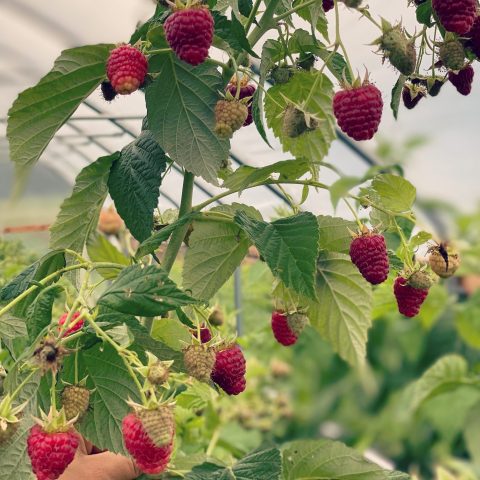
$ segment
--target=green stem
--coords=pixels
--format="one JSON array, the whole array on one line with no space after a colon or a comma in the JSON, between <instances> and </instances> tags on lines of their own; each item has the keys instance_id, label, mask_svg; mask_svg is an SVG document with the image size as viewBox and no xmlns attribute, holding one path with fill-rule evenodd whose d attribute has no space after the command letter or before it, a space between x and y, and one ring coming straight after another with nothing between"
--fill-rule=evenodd
<instances>
[{"instance_id":1,"label":"green stem","mask_svg":"<svg viewBox=\"0 0 480 480\"><path fill-rule=\"evenodd\" d=\"M51 374L52 372L52 382L50 394L51 394L51 405L53 412L57 412L56 397L56 372L52 369Z\"/></svg>"},{"instance_id":2,"label":"green stem","mask_svg":"<svg viewBox=\"0 0 480 480\"><path fill-rule=\"evenodd\" d=\"M352 81L354 77L353 72L347 51L345 47L341 38L340 29L340 17L338 4L338 0L334 0L335 12L335 29L336 33L335 42L336 49L341 48L344 55L348 70Z\"/></svg>"},{"instance_id":3,"label":"green stem","mask_svg":"<svg viewBox=\"0 0 480 480\"><path fill-rule=\"evenodd\" d=\"M210 58L208 58L205 60L205 64L206 63L214 65L219 66L223 69L226 70L230 68L228 64L224 64L226 63Z\"/></svg>"},{"instance_id":4,"label":"green stem","mask_svg":"<svg viewBox=\"0 0 480 480\"><path fill-rule=\"evenodd\" d=\"M405 263L407 267L411 270L413 270L414 266L412 259L412 255L410 255L410 248L406 238L401 228L398 224L395 218L393 220L397 231L399 235L406 254L405 259Z\"/></svg>"},{"instance_id":5,"label":"green stem","mask_svg":"<svg viewBox=\"0 0 480 480\"><path fill-rule=\"evenodd\" d=\"M245 31L247 35L249 33L248 32L255 19L257 13L262 0L256 0L253 6L249 16L245 25Z\"/></svg>"},{"instance_id":6,"label":"green stem","mask_svg":"<svg viewBox=\"0 0 480 480\"><path fill-rule=\"evenodd\" d=\"M213 433L210 442L206 451L206 456L209 457L211 456L218 442L220 435L220 428L216 428Z\"/></svg>"},{"instance_id":7,"label":"green stem","mask_svg":"<svg viewBox=\"0 0 480 480\"><path fill-rule=\"evenodd\" d=\"M78 360L79 354L78 356L79 346L79 340L77 340L75 352L74 363L74 381L76 386L79 382L79 369Z\"/></svg>"},{"instance_id":8,"label":"green stem","mask_svg":"<svg viewBox=\"0 0 480 480\"><path fill-rule=\"evenodd\" d=\"M23 381L19 384L11 395L11 400L13 401L24 387L30 381L34 375L38 372L39 368L35 368L35 369L31 371Z\"/></svg>"},{"instance_id":9,"label":"green stem","mask_svg":"<svg viewBox=\"0 0 480 480\"><path fill-rule=\"evenodd\" d=\"M319 3L318 2L318 0L308 0L304 3L300 4L293 8L275 17L273 20L277 22L285 18L286 18L300 10L311 5Z\"/></svg>"},{"instance_id":10,"label":"green stem","mask_svg":"<svg viewBox=\"0 0 480 480\"><path fill-rule=\"evenodd\" d=\"M173 50L170 48L164 48L162 49L156 49L145 52L146 55L158 54L170 52Z\"/></svg>"},{"instance_id":11,"label":"green stem","mask_svg":"<svg viewBox=\"0 0 480 480\"><path fill-rule=\"evenodd\" d=\"M345 198L343 198L344 201L347 206L353 215L358 226L361 232L363 225L358 216L357 213L351 205L349 201Z\"/></svg>"}]
</instances>

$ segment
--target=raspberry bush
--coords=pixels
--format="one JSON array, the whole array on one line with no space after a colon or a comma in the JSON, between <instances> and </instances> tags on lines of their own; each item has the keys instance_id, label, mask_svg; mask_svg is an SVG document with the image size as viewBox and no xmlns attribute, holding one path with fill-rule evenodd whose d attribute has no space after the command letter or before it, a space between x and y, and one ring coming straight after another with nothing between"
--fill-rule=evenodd
<instances>
[{"instance_id":1,"label":"raspberry bush","mask_svg":"<svg viewBox=\"0 0 480 480\"><path fill-rule=\"evenodd\" d=\"M306 329L316 331L348 365L364 369L373 307L385 292L407 318L417 315L434 282L453 275L461 262L456 246L421 229L413 210L416 188L394 168L371 169L361 178L341 176L333 185L322 184L323 161L337 135L335 125L358 142L374 137L389 102L396 117L401 99L410 110L423 98L436 97L446 81L466 96L474 85L473 62L477 61L479 20L476 0L433 0L409 2L419 23L415 32L378 17L360 1L237 1L228 8L214 0L206 4L189 0L187 4L159 2L151 18L121 44L86 45L61 52L52 70L37 85L21 93L9 112L8 136L19 189L54 135L87 97L99 87L106 101L127 101L132 92L145 97L146 110L140 136L120 151L100 158L81 171L51 230L51 250L0 289L0 338L9 360L0 408L0 467L5 479L58 478L73 459L80 434L101 449L131 455L144 473L165 477L278 479L313 478L410 478L408 474L384 470L341 443L325 440L265 447L243 457L236 452L216 460L219 429L212 429L208 447L202 449L192 465L187 446L196 422L215 423L211 417L227 394L238 402L249 390L248 346L225 321L213 299L254 245L273 276L272 317L262 320L282 346L294 345ZM378 38L358 40L377 46L400 75L390 97L379 90L370 74L361 79L353 74L361 66L351 62L340 35L341 17L351 11L378 27ZM267 141L267 126L294 159L266 166L231 168L228 159L230 138L253 121L259 140ZM268 185L296 185L303 188L301 199L288 195L289 213L269 222L254 206L231 202L232 195ZM312 188L329 190L335 207L341 199L352 213L349 220L306 211L301 207ZM174 163L184 171L179 212L157 212L163 181ZM196 176L222 189L221 193L195 206L191 201ZM136 242L129 242L129 255L120 252L106 237L123 235L127 229ZM172 281L171 270L185 243L181 281ZM119 212L100 212L108 195ZM311 29L289 28L299 17L311 24ZM416 409L436 389L415 395ZM450 370L444 364L433 367L436 380ZM60 320L54 309L62 301L64 306ZM327 25L332 24L333 42L328 37ZM303 462L308 452L314 460Z\"/></svg>"}]
</instances>

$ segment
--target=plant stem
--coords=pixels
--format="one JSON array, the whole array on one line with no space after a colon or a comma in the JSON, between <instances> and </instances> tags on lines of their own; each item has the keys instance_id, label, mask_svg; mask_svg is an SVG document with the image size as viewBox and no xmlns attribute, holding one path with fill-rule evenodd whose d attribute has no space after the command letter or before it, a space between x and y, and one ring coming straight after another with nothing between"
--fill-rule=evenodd
<instances>
[{"instance_id":1,"label":"plant stem","mask_svg":"<svg viewBox=\"0 0 480 480\"><path fill-rule=\"evenodd\" d=\"M209 457L211 456L218 442L220 434L220 428L217 427L214 431L213 433L207 449L206 452L206 456Z\"/></svg>"},{"instance_id":2,"label":"plant stem","mask_svg":"<svg viewBox=\"0 0 480 480\"><path fill-rule=\"evenodd\" d=\"M274 21L278 22L279 21L290 16L291 15L304 8L314 4L318 3L318 0L307 0L306 2L302 3L274 18Z\"/></svg>"},{"instance_id":3,"label":"plant stem","mask_svg":"<svg viewBox=\"0 0 480 480\"><path fill-rule=\"evenodd\" d=\"M348 70L352 81L354 77L353 72L349 58L345 47L341 38L340 31L340 17L338 5L338 0L334 0L335 12L335 33L336 31L335 43L336 51L340 47L344 55Z\"/></svg>"},{"instance_id":4,"label":"plant stem","mask_svg":"<svg viewBox=\"0 0 480 480\"><path fill-rule=\"evenodd\" d=\"M56 397L56 372L52 369L51 374L52 372L52 382L50 394L51 394L51 405L53 412L57 412Z\"/></svg>"},{"instance_id":5,"label":"plant stem","mask_svg":"<svg viewBox=\"0 0 480 480\"><path fill-rule=\"evenodd\" d=\"M262 0L255 0L255 2L245 25L245 31L247 35L249 33L248 32L255 19L257 13Z\"/></svg>"},{"instance_id":6,"label":"plant stem","mask_svg":"<svg viewBox=\"0 0 480 480\"><path fill-rule=\"evenodd\" d=\"M347 206L353 215L358 226L361 232L363 225L358 216L357 213L351 205L349 201L345 198L343 198L344 201Z\"/></svg>"},{"instance_id":7,"label":"plant stem","mask_svg":"<svg viewBox=\"0 0 480 480\"><path fill-rule=\"evenodd\" d=\"M23 381L19 384L11 395L11 400L13 401L24 387L30 381L34 375L38 372L39 368L35 368L35 369L31 371Z\"/></svg>"}]
</instances>

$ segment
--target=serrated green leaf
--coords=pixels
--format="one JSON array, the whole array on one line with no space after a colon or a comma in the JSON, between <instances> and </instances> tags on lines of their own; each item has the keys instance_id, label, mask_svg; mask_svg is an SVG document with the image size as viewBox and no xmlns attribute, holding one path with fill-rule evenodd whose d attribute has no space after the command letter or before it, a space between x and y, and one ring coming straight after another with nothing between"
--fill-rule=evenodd
<instances>
[{"instance_id":1,"label":"serrated green leaf","mask_svg":"<svg viewBox=\"0 0 480 480\"><path fill-rule=\"evenodd\" d=\"M273 131L276 137L280 139L284 151L289 151L297 158L306 158L313 162L318 162L327 155L332 142L336 137L332 106L333 86L329 78L319 72L313 73L301 72L295 74L288 83L273 86L268 90L265 100L265 111L268 125ZM311 115L318 123L318 128L312 131L308 131L294 138L290 138L283 133L283 113L289 102L297 106L302 106L301 110Z\"/></svg>"},{"instance_id":2,"label":"serrated green leaf","mask_svg":"<svg viewBox=\"0 0 480 480\"><path fill-rule=\"evenodd\" d=\"M252 102L251 106L252 112L252 116L253 120L258 132L266 144L272 149L266 134L265 129L263 118L263 103L262 98L263 92L262 88L257 88L252 98Z\"/></svg>"},{"instance_id":3,"label":"serrated green leaf","mask_svg":"<svg viewBox=\"0 0 480 480\"><path fill-rule=\"evenodd\" d=\"M26 90L20 94L9 111L9 117L7 129L7 135L10 145L10 157L15 164L17 173L21 175L26 174L36 162L55 134L74 112L81 103L99 84L105 77L105 64L110 51L114 45L99 44L64 50L56 60L52 70L35 86Z\"/></svg>"},{"instance_id":4,"label":"serrated green leaf","mask_svg":"<svg viewBox=\"0 0 480 480\"><path fill-rule=\"evenodd\" d=\"M223 81L215 66L204 63L194 68L170 55L162 55L157 77L147 89L146 98L149 126L156 140L171 159L196 175L200 176L210 183L217 184L217 173L223 162L228 158L229 142L218 138L214 131L214 108L218 99L218 91L223 91Z\"/></svg>"},{"instance_id":5,"label":"serrated green leaf","mask_svg":"<svg viewBox=\"0 0 480 480\"><path fill-rule=\"evenodd\" d=\"M346 176L340 178L331 185L329 191L332 204L335 210L338 205L338 202L347 195L350 190L364 181L361 177L354 177Z\"/></svg>"},{"instance_id":6,"label":"serrated green leaf","mask_svg":"<svg viewBox=\"0 0 480 480\"><path fill-rule=\"evenodd\" d=\"M4 340L12 340L19 337L25 337L27 334L27 329L25 323L25 321L19 318L7 314L0 317L0 338Z\"/></svg>"},{"instance_id":7,"label":"serrated green leaf","mask_svg":"<svg viewBox=\"0 0 480 480\"><path fill-rule=\"evenodd\" d=\"M411 238L409 242L410 248L415 249L432 239L432 234L428 232L424 231L420 231L415 235Z\"/></svg>"},{"instance_id":8,"label":"serrated green leaf","mask_svg":"<svg viewBox=\"0 0 480 480\"><path fill-rule=\"evenodd\" d=\"M291 288L300 294L315 300L316 296L314 284L315 272L315 264L318 250L319 234L319 228L318 223L314 215L308 212L304 212L287 218L282 218L271 223L256 220L239 211L235 216L235 222L245 231L257 248L274 275L282 280L287 288Z\"/></svg>"},{"instance_id":9,"label":"serrated green leaf","mask_svg":"<svg viewBox=\"0 0 480 480\"><path fill-rule=\"evenodd\" d=\"M400 480L408 480L411 476L398 472L391 472L364 458L361 454L341 443L329 440L300 440L288 444L283 450L283 479L288 480L348 480L385 480L393 478ZM394 478L390 475L394 473Z\"/></svg>"},{"instance_id":10,"label":"serrated green leaf","mask_svg":"<svg viewBox=\"0 0 480 480\"><path fill-rule=\"evenodd\" d=\"M166 241L175 230L192 221L199 213L197 212L193 212L183 216L179 219L163 228L144 241L140 244L135 255L135 259L139 259L144 256L152 253L165 241Z\"/></svg>"},{"instance_id":11,"label":"serrated green leaf","mask_svg":"<svg viewBox=\"0 0 480 480\"><path fill-rule=\"evenodd\" d=\"M0 447L0 480L32 480L35 478L32 472L31 465L27 453L27 440L33 423L33 419L27 418L21 424L18 430L11 440L7 444Z\"/></svg>"},{"instance_id":12,"label":"serrated green leaf","mask_svg":"<svg viewBox=\"0 0 480 480\"><path fill-rule=\"evenodd\" d=\"M242 230L232 222L224 222L216 220L203 220L194 223L194 228L189 240L189 247L186 254L182 276L184 289L189 292L196 298L208 301L232 275L247 253L251 242ZM210 211L227 213L233 216L237 211L245 212L257 218L261 217L256 209L244 205L233 203L235 204L216 207Z\"/></svg>"},{"instance_id":13,"label":"serrated green leaf","mask_svg":"<svg viewBox=\"0 0 480 480\"><path fill-rule=\"evenodd\" d=\"M119 158L113 163L108 181L109 192L115 203L116 209L124 221L127 227L135 238L141 242L151 235L153 228L153 211L158 205L159 190L162 178L162 173L166 168L168 158L158 144L149 130L143 130L140 136L122 150Z\"/></svg>"},{"instance_id":14,"label":"serrated green leaf","mask_svg":"<svg viewBox=\"0 0 480 480\"><path fill-rule=\"evenodd\" d=\"M312 32L317 31L328 41L328 22L321 2L317 2L308 5L302 8L301 5L305 3L305 0L293 0L292 6L299 9L295 12L302 18L310 23L312 27Z\"/></svg>"},{"instance_id":15,"label":"serrated green leaf","mask_svg":"<svg viewBox=\"0 0 480 480\"><path fill-rule=\"evenodd\" d=\"M92 262L103 262L116 263L121 265L130 266L130 260L113 245L108 240L105 236L96 233L91 235L87 242L87 250L89 257ZM97 270L102 277L106 279L112 279L117 277L121 270L117 269L102 268Z\"/></svg>"},{"instance_id":16,"label":"serrated green leaf","mask_svg":"<svg viewBox=\"0 0 480 480\"><path fill-rule=\"evenodd\" d=\"M159 267L152 265L145 267L139 264L124 268L115 281L99 298L98 304L126 314L151 317L163 314L177 307L197 303L194 299L178 288L174 282L168 278L167 273Z\"/></svg>"},{"instance_id":17,"label":"serrated green leaf","mask_svg":"<svg viewBox=\"0 0 480 480\"><path fill-rule=\"evenodd\" d=\"M342 253L348 253L352 238L349 230L354 231L356 230L356 223L339 217L325 216L321 215L317 217L320 230L319 237L319 248L325 250Z\"/></svg>"},{"instance_id":18,"label":"serrated green leaf","mask_svg":"<svg viewBox=\"0 0 480 480\"><path fill-rule=\"evenodd\" d=\"M370 285L362 277L347 255L322 251L319 255L317 265L316 286L318 301L310 306L309 315L312 326L331 344L333 348L344 360L353 365L358 365L364 363L369 330L371 323L372 290Z\"/></svg>"},{"instance_id":19,"label":"serrated green leaf","mask_svg":"<svg viewBox=\"0 0 480 480\"><path fill-rule=\"evenodd\" d=\"M27 311L26 319L26 323L28 331L28 335L31 342L33 342L44 328L50 324L52 319L52 310L55 300L64 292L63 288L57 285L52 285L40 291L40 292L35 301L30 306Z\"/></svg>"},{"instance_id":20,"label":"serrated green leaf","mask_svg":"<svg viewBox=\"0 0 480 480\"><path fill-rule=\"evenodd\" d=\"M119 157L119 152L108 156L101 157L96 161L83 169L76 178L74 187L71 196L63 201L57 218L51 229L50 245L52 249L71 249L77 252L82 252L85 244L91 233L96 228L101 208L107 196L107 183L112 163Z\"/></svg>"},{"instance_id":21,"label":"serrated green leaf","mask_svg":"<svg viewBox=\"0 0 480 480\"><path fill-rule=\"evenodd\" d=\"M399 77L392 90L391 97L391 101L390 106L392 110L395 119L397 119L400 105L400 102L402 97L402 93L407 77L401 74Z\"/></svg>"},{"instance_id":22,"label":"serrated green leaf","mask_svg":"<svg viewBox=\"0 0 480 480\"><path fill-rule=\"evenodd\" d=\"M208 385L204 383L196 382L191 385L185 390L177 396L175 398L177 405L186 409L199 410L206 408L208 404L214 398L218 397L218 394Z\"/></svg>"},{"instance_id":23,"label":"serrated green leaf","mask_svg":"<svg viewBox=\"0 0 480 480\"><path fill-rule=\"evenodd\" d=\"M408 212L412 207L415 201L416 195L416 189L412 184L402 177L390 174L382 174L374 177L372 181L372 189L378 197L381 204L387 210L397 213Z\"/></svg>"},{"instance_id":24,"label":"serrated green leaf","mask_svg":"<svg viewBox=\"0 0 480 480\"><path fill-rule=\"evenodd\" d=\"M182 351L186 345L191 343L192 335L190 331L181 323L177 319L171 318L161 318L156 320L152 329L152 337L157 340L163 343L174 350L178 351Z\"/></svg>"},{"instance_id":25,"label":"serrated green leaf","mask_svg":"<svg viewBox=\"0 0 480 480\"><path fill-rule=\"evenodd\" d=\"M253 1L251 0L238 0L238 7L239 11L243 16L248 18L253 7Z\"/></svg>"}]
</instances>

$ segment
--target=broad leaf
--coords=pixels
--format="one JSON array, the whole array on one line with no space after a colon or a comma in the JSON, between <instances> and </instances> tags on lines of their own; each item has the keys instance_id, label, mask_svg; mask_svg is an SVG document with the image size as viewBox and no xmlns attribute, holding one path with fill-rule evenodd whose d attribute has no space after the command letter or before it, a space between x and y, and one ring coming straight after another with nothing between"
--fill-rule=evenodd
<instances>
[{"instance_id":1,"label":"broad leaf","mask_svg":"<svg viewBox=\"0 0 480 480\"><path fill-rule=\"evenodd\" d=\"M248 237L235 223L227 221L223 222L216 219L211 221L205 220L194 222L194 228L189 240L189 247L186 254L183 271L183 286L186 291L191 292L193 297L204 300L209 300L232 275L247 253L251 243ZM221 206L213 208L211 212L218 212L227 213L233 216L236 211L246 212L256 218L261 218L260 214L254 208L235 203L230 206Z\"/></svg>"},{"instance_id":2,"label":"broad leaf","mask_svg":"<svg viewBox=\"0 0 480 480\"><path fill-rule=\"evenodd\" d=\"M99 304L126 314L151 317L163 314L177 307L191 304L197 302L177 287L164 270L154 265L144 267L140 265L134 265L124 269L113 284L104 292L98 301Z\"/></svg>"},{"instance_id":3,"label":"broad leaf","mask_svg":"<svg viewBox=\"0 0 480 480\"><path fill-rule=\"evenodd\" d=\"M37 477L33 475L30 462L27 453L27 440L33 423L33 419L27 417L21 424L15 435L11 439L8 443L0 447L0 480L32 480Z\"/></svg>"},{"instance_id":4,"label":"broad leaf","mask_svg":"<svg viewBox=\"0 0 480 480\"><path fill-rule=\"evenodd\" d=\"M319 241L319 248L333 252L348 253L352 238L349 230L355 231L356 227L356 223L339 217L325 216L321 215L317 217L320 230Z\"/></svg>"},{"instance_id":5,"label":"broad leaf","mask_svg":"<svg viewBox=\"0 0 480 480\"><path fill-rule=\"evenodd\" d=\"M372 189L378 197L381 204L387 210L397 213L405 212L409 211L412 207L416 197L416 190L414 186L402 177L390 174L382 174L376 176L372 181Z\"/></svg>"},{"instance_id":6,"label":"broad leaf","mask_svg":"<svg viewBox=\"0 0 480 480\"><path fill-rule=\"evenodd\" d=\"M312 324L344 360L353 365L358 365L364 363L369 329L371 325L372 290L370 284L366 282L353 264L348 256L338 253L330 253L322 250L318 258L316 284L318 302L311 305L309 315Z\"/></svg>"},{"instance_id":7,"label":"broad leaf","mask_svg":"<svg viewBox=\"0 0 480 480\"><path fill-rule=\"evenodd\" d=\"M305 480L309 479L322 480L385 480L394 478L398 480L409 480L410 476L402 473L385 470L376 464L364 458L361 454L341 443L329 440L300 440L288 444L283 451L283 480Z\"/></svg>"},{"instance_id":8,"label":"broad leaf","mask_svg":"<svg viewBox=\"0 0 480 480\"><path fill-rule=\"evenodd\" d=\"M149 126L159 144L172 160L211 183L217 184L217 172L224 161L228 158L229 142L218 138L214 131L214 108L218 99L218 92L223 90L222 79L215 66L205 63L196 67L192 67L170 55L161 55L157 79L147 88L146 97Z\"/></svg>"},{"instance_id":9,"label":"broad leaf","mask_svg":"<svg viewBox=\"0 0 480 480\"><path fill-rule=\"evenodd\" d=\"M244 50L254 57L258 58L258 56L252 49L248 40L243 26L236 17L234 12L232 9L231 20L217 11L212 12L215 24L215 31L214 46L224 49L229 49L233 52L241 53Z\"/></svg>"},{"instance_id":10,"label":"broad leaf","mask_svg":"<svg viewBox=\"0 0 480 480\"><path fill-rule=\"evenodd\" d=\"M85 244L92 231L96 228L101 208L107 195L107 183L112 163L119 157L119 152L111 155L102 157L82 170L76 179L72 195L63 202L56 220L51 229L51 235L50 242L51 248L62 248L71 249L78 252L82 252Z\"/></svg>"},{"instance_id":11,"label":"broad leaf","mask_svg":"<svg viewBox=\"0 0 480 480\"><path fill-rule=\"evenodd\" d=\"M161 175L165 170L168 159L163 151L153 137L151 131L143 130L140 136L122 150L120 156L113 164L108 182L108 188L117 210L132 234L137 240L142 241L151 235L153 228L153 211L158 205L159 190L161 183Z\"/></svg>"},{"instance_id":12,"label":"broad leaf","mask_svg":"<svg viewBox=\"0 0 480 480\"><path fill-rule=\"evenodd\" d=\"M426 0L425 2L417 6L416 13L417 21L421 24L431 27L433 23L432 24L432 19L433 9L431 0Z\"/></svg>"},{"instance_id":13,"label":"broad leaf","mask_svg":"<svg viewBox=\"0 0 480 480\"><path fill-rule=\"evenodd\" d=\"M105 236L96 233L91 235L87 242L87 250L89 258L93 262L103 262L116 263L121 265L130 266L130 260L113 245L108 240ZM102 277L106 279L112 279L117 277L120 271L119 269L102 268L97 270Z\"/></svg>"},{"instance_id":14,"label":"broad leaf","mask_svg":"<svg viewBox=\"0 0 480 480\"><path fill-rule=\"evenodd\" d=\"M180 322L176 319L172 318L159 318L154 324L152 330L152 337L166 345L170 348L176 351L182 351L187 344L191 343L192 337L192 333Z\"/></svg>"},{"instance_id":15,"label":"broad leaf","mask_svg":"<svg viewBox=\"0 0 480 480\"><path fill-rule=\"evenodd\" d=\"M114 45L99 44L64 50L56 60L53 69L35 86L26 90L20 94L9 111L9 117L7 129L7 135L10 145L10 157L15 164L17 172L23 176L36 162L55 134L74 112L81 103L99 84L105 77L105 64L110 51Z\"/></svg>"},{"instance_id":16,"label":"broad leaf","mask_svg":"<svg viewBox=\"0 0 480 480\"><path fill-rule=\"evenodd\" d=\"M313 214L306 212L277 220L271 223L256 220L239 211L235 216L235 222L245 231L257 248L274 275L282 280L287 287L291 288L300 294L315 299L316 295L315 288L315 264L318 250L319 234L318 222Z\"/></svg>"},{"instance_id":17,"label":"broad leaf","mask_svg":"<svg viewBox=\"0 0 480 480\"><path fill-rule=\"evenodd\" d=\"M304 0L295 0L292 4L295 8L299 8L296 12L299 16L310 23L313 31L317 30L328 42L328 22L321 2L314 2L314 3L302 8L301 5L308 2Z\"/></svg>"},{"instance_id":18,"label":"broad leaf","mask_svg":"<svg viewBox=\"0 0 480 480\"><path fill-rule=\"evenodd\" d=\"M12 340L19 337L24 337L27 335L27 331L25 321L16 317L7 314L0 317L0 339L7 340Z\"/></svg>"},{"instance_id":19,"label":"broad leaf","mask_svg":"<svg viewBox=\"0 0 480 480\"><path fill-rule=\"evenodd\" d=\"M348 195L351 189L361 184L364 180L360 177L356 177L344 176L339 179L333 183L330 187L329 191L332 204L334 209L336 209L340 200Z\"/></svg>"},{"instance_id":20,"label":"broad leaf","mask_svg":"<svg viewBox=\"0 0 480 480\"><path fill-rule=\"evenodd\" d=\"M335 125L332 108L333 86L328 77L319 72L315 73L300 72L294 75L288 83L274 86L268 90L265 100L265 109L268 126L272 129L276 137L280 139L284 151L290 151L296 158L306 158L313 162L319 162L327 155L332 141L336 138ZM289 102L307 113L319 123L315 130L305 132L294 138L287 136L283 130L283 122L284 112Z\"/></svg>"}]
</instances>

